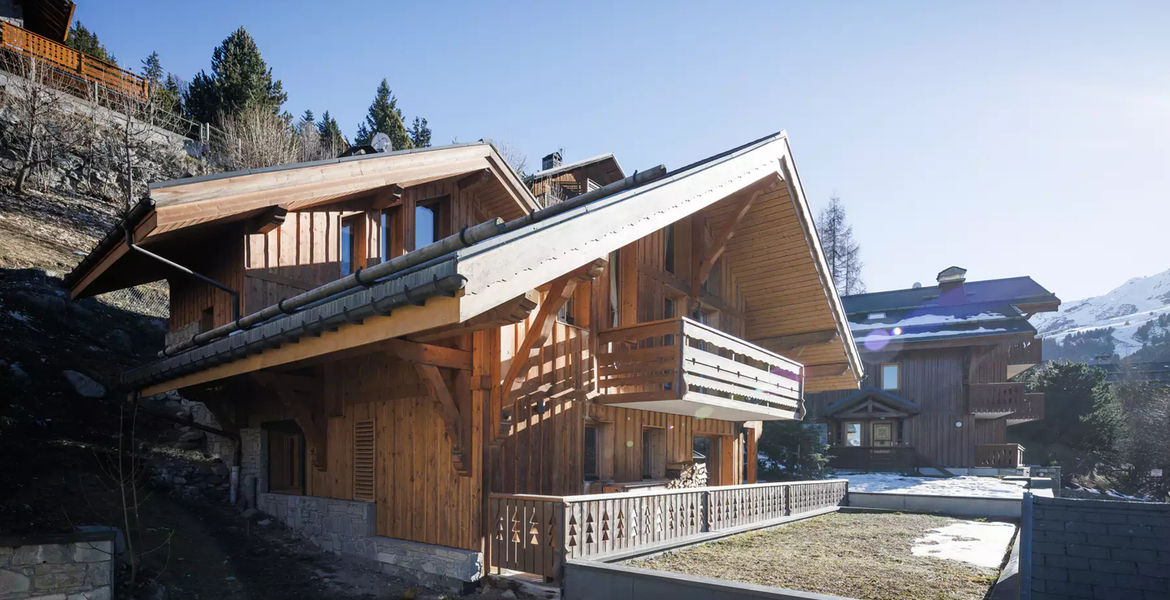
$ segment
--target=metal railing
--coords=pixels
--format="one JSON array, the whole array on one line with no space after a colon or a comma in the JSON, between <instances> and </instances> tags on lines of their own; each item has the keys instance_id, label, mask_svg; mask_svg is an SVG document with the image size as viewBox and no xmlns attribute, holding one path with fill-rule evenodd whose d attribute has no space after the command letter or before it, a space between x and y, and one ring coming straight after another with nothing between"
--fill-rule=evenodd
<instances>
[{"instance_id":1,"label":"metal railing","mask_svg":"<svg viewBox=\"0 0 1170 600\"><path fill-rule=\"evenodd\" d=\"M548 496L493 494L489 497L490 524L487 564L489 569L522 571L557 581L564 560L572 558L597 558L624 552L701 538L705 533L763 526L787 517L803 514L845 504L848 492L848 480L826 480L571 496Z\"/></svg>"},{"instance_id":2,"label":"metal railing","mask_svg":"<svg viewBox=\"0 0 1170 600\"><path fill-rule=\"evenodd\" d=\"M722 405L730 401L777 416L792 418L799 412L802 399L803 365L721 331L684 317L670 319L604 330L599 334L598 371L600 392L612 401L685 400Z\"/></svg>"}]
</instances>

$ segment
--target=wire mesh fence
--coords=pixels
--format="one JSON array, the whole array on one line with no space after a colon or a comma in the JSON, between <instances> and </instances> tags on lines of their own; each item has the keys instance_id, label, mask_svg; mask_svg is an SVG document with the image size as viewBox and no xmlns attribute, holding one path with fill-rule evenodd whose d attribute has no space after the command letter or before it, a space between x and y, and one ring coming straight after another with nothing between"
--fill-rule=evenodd
<instances>
[{"instance_id":1,"label":"wire mesh fence","mask_svg":"<svg viewBox=\"0 0 1170 600\"><path fill-rule=\"evenodd\" d=\"M164 281L160 281L114 291L94 296L97 301L126 311L163 319L169 319L169 285Z\"/></svg>"}]
</instances>

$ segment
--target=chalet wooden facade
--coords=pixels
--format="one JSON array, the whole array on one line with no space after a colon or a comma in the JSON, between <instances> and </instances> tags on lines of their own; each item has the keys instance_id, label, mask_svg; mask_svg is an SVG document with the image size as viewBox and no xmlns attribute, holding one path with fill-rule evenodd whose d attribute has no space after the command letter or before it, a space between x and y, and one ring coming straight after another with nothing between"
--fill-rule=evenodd
<instances>
[{"instance_id":1,"label":"chalet wooden facade","mask_svg":"<svg viewBox=\"0 0 1170 600\"><path fill-rule=\"evenodd\" d=\"M817 393L807 396L808 419L825 423L834 466L844 469L987 468L1014 468L1022 465L1023 448L1006 442L1008 426L1043 418L1043 394L1026 392L1023 384L1010 379L1041 361L1041 341L1027 320L1033 313L1057 310L1060 300L1028 277L967 282L962 268L952 267L938 274L938 286L847 296L842 299L867 373L861 389Z\"/></svg>"},{"instance_id":2,"label":"chalet wooden facade","mask_svg":"<svg viewBox=\"0 0 1170 600\"><path fill-rule=\"evenodd\" d=\"M661 166L626 178L612 157L565 168L535 181L594 181L596 186L544 209L489 143L463 144L161 183L66 279L75 298L165 278L171 283L171 330L163 357L124 375L135 397L175 390L206 405L241 444L240 491L267 509L322 499L353 503L370 514L370 537L343 543L344 551L378 559L395 540L436 545L479 556L488 564L552 575L542 548L599 543L591 534L578 540L575 518L542 513L550 498L664 486L693 462L697 437L704 445L710 486L753 484L760 421L802 418L804 392L857 387L863 367L824 262L785 135L778 133L668 174ZM782 511L836 501L843 488L828 482L821 487L728 490ZM398 559L384 569L406 577L427 570ZM582 502L581 519L611 519L597 503ZM663 503L653 510L683 520L685 507ZM454 568L442 576L465 581L481 575Z\"/></svg>"}]
</instances>

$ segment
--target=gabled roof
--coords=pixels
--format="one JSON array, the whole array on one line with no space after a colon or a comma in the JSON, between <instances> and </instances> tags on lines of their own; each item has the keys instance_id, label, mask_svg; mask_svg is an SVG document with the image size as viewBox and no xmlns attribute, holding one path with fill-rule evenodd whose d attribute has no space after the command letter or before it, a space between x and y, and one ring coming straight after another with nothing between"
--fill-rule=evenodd
<instances>
[{"instance_id":1,"label":"gabled roof","mask_svg":"<svg viewBox=\"0 0 1170 600\"><path fill-rule=\"evenodd\" d=\"M524 180L530 183L536 180L554 176L574 170L596 165L605 167L606 172L612 172L613 176L609 181L601 181L602 185L625 177L624 172L613 153L608 153L586 159L564 164L528 175ZM604 166L600 163L610 163Z\"/></svg>"},{"instance_id":2,"label":"gabled roof","mask_svg":"<svg viewBox=\"0 0 1170 600\"><path fill-rule=\"evenodd\" d=\"M252 329L177 355L126 375L127 384L158 383L149 390L149 394L248 372L260 364L271 368L293 358L337 352L340 337L358 338L364 344L470 320L685 217L760 186L762 181L774 186L780 178L784 194L777 192L762 210L789 215L785 223L804 252L789 255L785 269L768 268L757 276L765 289L785 286L790 279L819 282L785 296L781 303L795 313L817 321L816 327L838 331L836 341L824 343L823 355L844 365L840 374L828 379L823 390L855 387L864 371L828 271L791 155L786 134L782 131L675 171L658 180L585 203L550 207L501 228L501 233L409 269L313 305L309 316L282 315ZM411 290L419 290L424 280L433 283L430 299L417 298ZM749 311L753 301L766 306L769 295L748 295Z\"/></svg>"},{"instance_id":3,"label":"gabled roof","mask_svg":"<svg viewBox=\"0 0 1170 600\"><path fill-rule=\"evenodd\" d=\"M393 186L404 187L479 173L489 174L489 182L474 193L486 212L512 220L538 209L534 196L488 141L363 155L209 175L152 183L147 196L128 212L127 217L112 229L64 280L75 298L161 279L169 274L157 263L128 252L124 231L128 228L133 231L135 243L163 255L186 247L193 239L206 238L213 229L239 223L277 206L294 212L382 194Z\"/></svg>"},{"instance_id":4,"label":"gabled roof","mask_svg":"<svg viewBox=\"0 0 1170 600\"><path fill-rule=\"evenodd\" d=\"M853 334L866 351L880 351L897 349L903 345L962 341L991 343L1005 336L1036 336L1036 330L1028 321L1029 313L1057 309L1060 299L1028 277L956 283L942 299L938 286L847 296L842 298ZM958 275L963 270L953 267L943 272Z\"/></svg>"},{"instance_id":5,"label":"gabled roof","mask_svg":"<svg viewBox=\"0 0 1170 600\"><path fill-rule=\"evenodd\" d=\"M902 398L888 391L871 386L862 389L855 393L826 407L824 416L831 416L842 412L867 400L872 399L891 408L913 414L920 413L920 408L916 403Z\"/></svg>"}]
</instances>

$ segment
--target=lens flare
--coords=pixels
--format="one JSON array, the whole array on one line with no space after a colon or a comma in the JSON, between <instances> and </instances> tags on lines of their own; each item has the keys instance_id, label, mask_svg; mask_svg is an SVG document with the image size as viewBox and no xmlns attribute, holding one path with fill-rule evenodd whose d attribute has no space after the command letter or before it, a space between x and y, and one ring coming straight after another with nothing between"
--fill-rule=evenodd
<instances>
[{"instance_id":1,"label":"lens flare","mask_svg":"<svg viewBox=\"0 0 1170 600\"><path fill-rule=\"evenodd\" d=\"M889 342L889 334L883 330L874 330L866 335L863 342L867 350L872 351L881 351Z\"/></svg>"},{"instance_id":2,"label":"lens flare","mask_svg":"<svg viewBox=\"0 0 1170 600\"><path fill-rule=\"evenodd\" d=\"M901 335L903 331L901 327L896 327L892 330L892 334L895 336Z\"/></svg>"},{"instance_id":3,"label":"lens flare","mask_svg":"<svg viewBox=\"0 0 1170 600\"><path fill-rule=\"evenodd\" d=\"M710 416L713 412L713 408L706 406L704 406L697 409L695 413L695 417L699 419L704 419Z\"/></svg>"}]
</instances>

